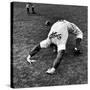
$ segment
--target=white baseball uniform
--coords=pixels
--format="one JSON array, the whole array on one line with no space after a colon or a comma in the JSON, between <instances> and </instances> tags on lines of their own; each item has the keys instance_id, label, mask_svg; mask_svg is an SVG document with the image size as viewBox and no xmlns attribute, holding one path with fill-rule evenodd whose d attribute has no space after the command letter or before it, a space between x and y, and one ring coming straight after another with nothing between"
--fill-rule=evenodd
<instances>
[{"instance_id":1,"label":"white baseball uniform","mask_svg":"<svg viewBox=\"0 0 90 90\"><path fill-rule=\"evenodd\" d=\"M29 8L31 6L28 4L26 4L26 8Z\"/></svg>"},{"instance_id":2,"label":"white baseball uniform","mask_svg":"<svg viewBox=\"0 0 90 90\"><path fill-rule=\"evenodd\" d=\"M59 21L59 19L57 22L53 24L49 33L47 39L40 42L41 49L42 48L46 48L52 43L56 45L57 45L57 47L58 51L63 50L67 49L66 48L66 44L68 37L68 31L69 31L75 34L76 36L76 38L81 38L82 39L83 38L83 34L81 30L74 24L68 21L64 20Z\"/></svg>"}]
</instances>

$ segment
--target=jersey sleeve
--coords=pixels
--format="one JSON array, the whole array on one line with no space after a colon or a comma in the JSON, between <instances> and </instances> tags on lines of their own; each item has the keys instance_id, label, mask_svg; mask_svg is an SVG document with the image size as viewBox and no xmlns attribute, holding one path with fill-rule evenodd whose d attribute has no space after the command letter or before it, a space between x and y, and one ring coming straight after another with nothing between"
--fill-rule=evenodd
<instances>
[{"instance_id":1,"label":"jersey sleeve","mask_svg":"<svg viewBox=\"0 0 90 90\"><path fill-rule=\"evenodd\" d=\"M70 23L68 27L70 32L76 35L76 38L80 38L83 39L83 33L80 29L80 28L75 25L74 23Z\"/></svg>"}]
</instances>

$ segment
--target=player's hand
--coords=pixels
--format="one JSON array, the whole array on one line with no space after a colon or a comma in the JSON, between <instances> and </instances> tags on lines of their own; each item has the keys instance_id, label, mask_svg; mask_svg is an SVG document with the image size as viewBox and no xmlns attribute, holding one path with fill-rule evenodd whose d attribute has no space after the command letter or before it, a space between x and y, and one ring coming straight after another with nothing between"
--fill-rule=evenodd
<instances>
[{"instance_id":1,"label":"player's hand","mask_svg":"<svg viewBox=\"0 0 90 90\"><path fill-rule=\"evenodd\" d=\"M30 59L31 57L32 56L28 55L27 60L27 62L31 63L30 64L34 62L36 62L36 60L32 60Z\"/></svg>"},{"instance_id":2,"label":"player's hand","mask_svg":"<svg viewBox=\"0 0 90 90\"><path fill-rule=\"evenodd\" d=\"M73 52L75 56L80 56L78 55L82 54L80 50L81 49L75 48L74 47Z\"/></svg>"}]
</instances>

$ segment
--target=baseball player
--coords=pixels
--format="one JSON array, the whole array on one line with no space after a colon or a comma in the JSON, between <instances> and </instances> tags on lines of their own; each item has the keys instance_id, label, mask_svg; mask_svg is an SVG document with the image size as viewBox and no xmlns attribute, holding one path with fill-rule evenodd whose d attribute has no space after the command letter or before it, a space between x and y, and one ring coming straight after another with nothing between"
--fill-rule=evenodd
<instances>
[{"instance_id":1,"label":"baseball player","mask_svg":"<svg viewBox=\"0 0 90 90\"><path fill-rule=\"evenodd\" d=\"M31 9L32 14L35 14L34 5L31 3L27 3L26 6L28 16L30 13L30 7Z\"/></svg>"},{"instance_id":2,"label":"baseball player","mask_svg":"<svg viewBox=\"0 0 90 90\"><path fill-rule=\"evenodd\" d=\"M78 54L80 53L79 46L80 48L80 43L83 38L83 34L81 30L73 23L70 22L66 20L59 20L53 24L51 28L47 38L46 39L42 41L32 49L27 58L27 60L30 64L31 63L35 61L31 60L31 57L35 55L41 48L46 48L50 46L52 44L56 45L57 49L57 55L55 59L51 68L46 71L47 74L53 74L55 72L59 65L64 55L66 49L66 45L68 37L69 31L73 33L74 35L75 33L76 39L76 44L74 49L77 55Z\"/></svg>"}]
</instances>

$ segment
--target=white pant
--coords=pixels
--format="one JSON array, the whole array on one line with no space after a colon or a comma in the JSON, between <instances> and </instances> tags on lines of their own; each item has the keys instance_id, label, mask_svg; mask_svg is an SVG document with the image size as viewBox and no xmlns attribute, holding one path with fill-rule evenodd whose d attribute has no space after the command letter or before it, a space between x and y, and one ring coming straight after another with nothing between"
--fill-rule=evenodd
<instances>
[{"instance_id":1,"label":"white pant","mask_svg":"<svg viewBox=\"0 0 90 90\"><path fill-rule=\"evenodd\" d=\"M62 36L60 40L58 39L57 38L57 37L50 39L49 37L46 39L40 42L41 49L42 48L48 48L46 47L50 46L51 43L52 45L52 43L56 45L57 47L58 52L61 50L65 50L66 49L66 45L68 37L68 32L63 34L62 35Z\"/></svg>"}]
</instances>

